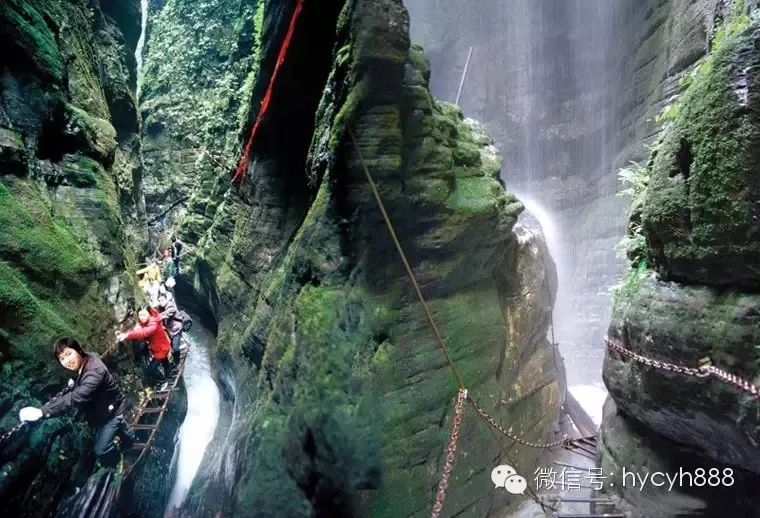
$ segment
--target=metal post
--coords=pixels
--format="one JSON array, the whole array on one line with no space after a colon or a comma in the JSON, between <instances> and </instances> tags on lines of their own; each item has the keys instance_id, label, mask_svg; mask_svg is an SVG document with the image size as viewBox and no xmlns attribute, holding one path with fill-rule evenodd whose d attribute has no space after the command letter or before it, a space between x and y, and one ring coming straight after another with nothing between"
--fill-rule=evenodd
<instances>
[{"instance_id":1,"label":"metal post","mask_svg":"<svg viewBox=\"0 0 760 518\"><path fill-rule=\"evenodd\" d=\"M464 69L461 78L456 98L455 103L458 107L459 105L460 99L464 83L468 69L473 50L472 45L469 50Z\"/></svg>"}]
</instances>

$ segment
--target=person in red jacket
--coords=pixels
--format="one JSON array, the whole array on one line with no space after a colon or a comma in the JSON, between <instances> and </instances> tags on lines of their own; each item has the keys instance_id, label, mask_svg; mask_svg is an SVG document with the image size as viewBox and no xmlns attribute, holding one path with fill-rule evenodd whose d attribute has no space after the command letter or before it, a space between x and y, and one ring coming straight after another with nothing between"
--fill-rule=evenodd
<instances>
[{"instance_id":1,"label":"person in red jacket","mask_svg":"<svg viewBox=\"0 0 760 518\"><path fill-rule=\"evenodd\" d=\"M170 376L171 367L168 357L171 346L169 336L164 328L158 312L153 308L148 309L143 308L138 311L138 325L125 333L122 333L117 336L118 341L133 340L148 340L148 347L151 357L148 367L148 373L159 382L168 380ZM161 376L158 367L160 364L163 369L163 376ZM166 382L160 389L163 390L166 388Z\"/></svg>"}]
</instances>

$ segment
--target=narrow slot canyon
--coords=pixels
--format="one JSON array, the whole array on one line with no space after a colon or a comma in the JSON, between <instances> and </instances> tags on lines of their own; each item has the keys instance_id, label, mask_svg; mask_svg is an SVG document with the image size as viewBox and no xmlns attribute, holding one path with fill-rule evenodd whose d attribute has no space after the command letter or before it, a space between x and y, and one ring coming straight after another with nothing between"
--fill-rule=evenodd
<instances>
[{"instance_id":1,"label":"narrow slot canyon","mask_svg":"<svg viewBox=\"0 0 760 518\"><path fill-rule=\"evenodd\" d=\"M759 517L760 449L760 215L757 150L760 143L760 5L754 0L452 0L4 0L0 6L0 435L0 513L4 516L109 517L469 517L564 518Z\"/></svg>"}]
</instances>

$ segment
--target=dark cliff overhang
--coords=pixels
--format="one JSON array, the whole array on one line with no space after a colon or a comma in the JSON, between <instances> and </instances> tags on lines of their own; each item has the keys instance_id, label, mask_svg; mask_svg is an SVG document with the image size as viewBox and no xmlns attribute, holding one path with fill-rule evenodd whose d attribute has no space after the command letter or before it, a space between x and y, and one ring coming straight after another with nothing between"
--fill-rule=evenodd
<instances>
[{"instance_id":1,"label":"dark cliff overhang","mask_svg":"<svg viewBox=\"0 0 760 518\"><path fill-rule=\"evenodd\" d=\"M269 106L259 126L250 152L247 176L252 174L255 162L267 162L267 168L275 168L268 175L274 174L283 180L283 198L297 203L301 215L305 214L312 191L306 179L306 161L316 122L316 114L333 62L337 20L346 0L326 0L318 2L303 2L302 10L296 21L291 41L273 87ZM262 37L262 58L259 75L252 97L251 106L258 108L265 94L298 1L290 0L267 10ZM251 194L244 179L241 194L245 201ZM252 108L247 132L251 128L259 110Z\"/></svg>"}]
</instances>

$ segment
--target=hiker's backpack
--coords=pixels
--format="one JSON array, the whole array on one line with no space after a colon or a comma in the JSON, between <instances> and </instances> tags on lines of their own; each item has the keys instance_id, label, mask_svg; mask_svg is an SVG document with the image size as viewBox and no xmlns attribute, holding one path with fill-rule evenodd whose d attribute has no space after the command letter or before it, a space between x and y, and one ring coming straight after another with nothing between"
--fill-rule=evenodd
<instances>
[{"instance_id":1,"label":"hiker's backpack","mask_svg":"<svg viewBox=\"0 0 760 518\"><path fill-rule=\"evenodd\" d=\"M182 323L182 328L183 332L187 332L191 330L193 323L192 318L183 310L178 311L178 316Z\"/></svg>"}]
</instances>

